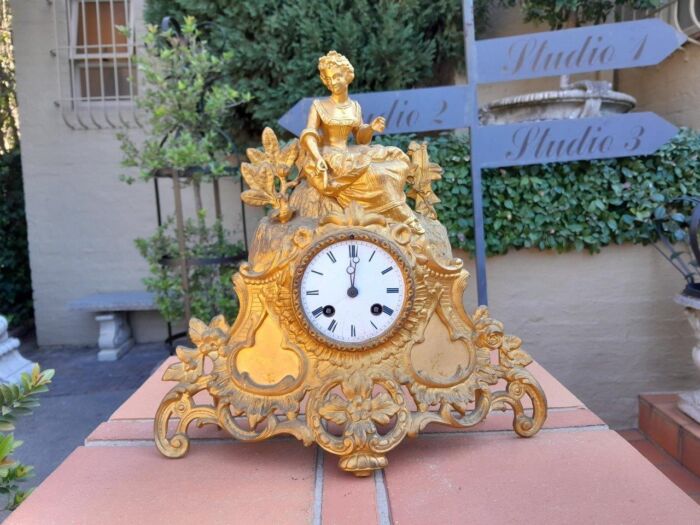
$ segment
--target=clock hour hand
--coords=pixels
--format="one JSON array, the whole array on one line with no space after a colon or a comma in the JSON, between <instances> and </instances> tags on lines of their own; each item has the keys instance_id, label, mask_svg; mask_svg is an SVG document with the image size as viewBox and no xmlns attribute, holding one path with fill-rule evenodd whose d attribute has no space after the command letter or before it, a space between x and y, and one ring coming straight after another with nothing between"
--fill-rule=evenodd
<instances>
[{"instance_id":1,"label":"clock hour hand","mask_svg":"<svg viewBox=\"0 0 700 525\"><path fill-rule=\"evenodd\" d=\"M349 265L347 271L350 277L350 286L347 291L348 296L352 298L356 297L358 295L358 291L355 285L355 281L357 265L359 259L357 256L357 250L356 246L352 245L349 248L350 254L350 258Z\"/></svg>"}]
</instances>

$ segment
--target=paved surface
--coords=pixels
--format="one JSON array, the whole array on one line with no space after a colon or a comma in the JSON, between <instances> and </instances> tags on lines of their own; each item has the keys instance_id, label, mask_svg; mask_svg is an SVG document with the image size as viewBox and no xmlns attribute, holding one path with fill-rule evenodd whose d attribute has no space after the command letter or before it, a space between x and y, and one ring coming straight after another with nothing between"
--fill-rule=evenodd
<instances>
[{"instance_id":1,"label":"paved surface","mask_svg":"<svg viewBox=\"0 0 700 525\"><path fill-rule=\"evenodd\" d=\"M36 475L27 485L37 486L77 447L82 445L86 437L133 393L168 355L168 349L162 344L138 345L117 362L97 362L97 348L62 348L47 350L38 349L27 337L20 351L27 358L40 364L43 369L53 368L57 371L49 391L40 397L41 406L31 415L18 420L15 437L25 442L16 452L15 456L26 464L35 466ZM0 520L7 515L0 513Z\"/></svg>"}]
</instances>

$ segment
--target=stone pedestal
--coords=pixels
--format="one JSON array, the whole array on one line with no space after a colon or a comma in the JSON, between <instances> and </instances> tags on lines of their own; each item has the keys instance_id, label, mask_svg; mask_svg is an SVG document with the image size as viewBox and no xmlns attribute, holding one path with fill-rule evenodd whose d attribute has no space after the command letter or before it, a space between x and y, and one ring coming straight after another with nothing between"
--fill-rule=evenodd
<instances>
[{"instance_id":1,"label":"stone pedestal","mask_svg":"<svg viewBox=\"0 0 700 525\"><path fill-rule=\"evenodd\" d=\"M695 366L700 372L700 299L695 298L684 295L677 295L674 301L684 306L686 315L693 330L696 337L696 344L692 351L692 355ZM693 391L678 393L678 408L697 422L700 423L700 389Z\"/></svg>"},{"instance_id":2,"label":"stone pedestal","mask_svg":"<svg viewBox=\"0 0 700 525\"><path fill-rule=\"evenodd\" d=\"M98 341L99 351L97 356L99 361L115 361L134 346L134 341L131 335L131 330L126 318L126 312L113 312L115 313L99 314L94 317L99 325L99 336Z\"/></svg>"},{"instance_id":3,"label":"stone pedestal","mask_svg":"<svg viewBox=\"0 0 700 525\"><path fill-rule=\"evenodd\" d=\"M0 383L18 383L21 379L22 373L30 373L34 364L22 356L19 352L20 341L15 338L10 338L8 332L8 323L5 317L0 316Z\"/></svg>"}]
</instances>

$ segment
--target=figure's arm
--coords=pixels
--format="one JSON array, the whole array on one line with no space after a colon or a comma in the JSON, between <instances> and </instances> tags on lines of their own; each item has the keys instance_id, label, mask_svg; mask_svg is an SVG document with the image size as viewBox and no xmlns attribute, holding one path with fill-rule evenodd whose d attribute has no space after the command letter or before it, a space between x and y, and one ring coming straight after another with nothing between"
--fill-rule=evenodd
<instances>
[{"instance_id":1,"label":"figure's arm","mask_svg":"<svg viewBox=\"0 0 700 525\"><path fill-rule=\"evenodd\" d=\"M303 149L307 150L316 161L318 163L325 162L322 157L319 146L320 142L319 130L322 122L314 104L312 104L309 113L306 127L302 132L300 138L300 142Z\"/></svg>"},{"instance_id":2,"label":"figure's arm","mask_svg":"<svg viewBox=\"0 0 700 525\"><path fill-rule=\"evenodd\" d=\"M370 143L374 133L382 133L385 128L385 121L384 117L377 117L369 124L364 123L362 120L361 110L358 103L359 119L361 125L353 130L356 142L361 145L366 145Z\"/></svg>"},{"instance_id":3,"label":"figure's arm","mask_svg":"<svg viewBox=\"0 0 700 525\"><path fill-rule=\"evenodd\" d=\"M309 153L315 162L316 176L320 175L320 181L314 180L309 180L310 183L320 191L325 194L328 187L328 166L321 153L320 148L321 138L319 132L321 124L321 119L315 106L312 102L307 121L307 125L300 135L300 141L301 147Z\"/></svg>"}]
</instances>

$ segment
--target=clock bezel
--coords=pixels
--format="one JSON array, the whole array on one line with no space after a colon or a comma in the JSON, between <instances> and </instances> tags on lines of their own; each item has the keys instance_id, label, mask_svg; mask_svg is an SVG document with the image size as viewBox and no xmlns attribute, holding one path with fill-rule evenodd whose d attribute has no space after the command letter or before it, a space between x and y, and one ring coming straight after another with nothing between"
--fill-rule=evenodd
<instances>
[{"instance_id":1,"label":"clock bezel","mask_svg":"<svg viewBox=\"0 0 700 525\"><path fill-rule=\"evenodd\" d=\"M412 270L406 257L397 244L381 235L364 230L351 229L343 231L336 232L323 237L312 244L303 255L299 261L294 272L292 291L294 310L297 318L308 333L317 341L332 349L347 351L359 351L373 349L388 341L404 324L413 305L415 294L415 284ZM317 254L329 246L341 242L351 240L358 240L372 243L384 250L394 259L401 273L405 286L404 299L396 319L393 323L384 333L360 343L348 343L330 338L317 330L304 311L301 299L301 285L304 274L309 264Z\"/></svg>"}]
</instances>

